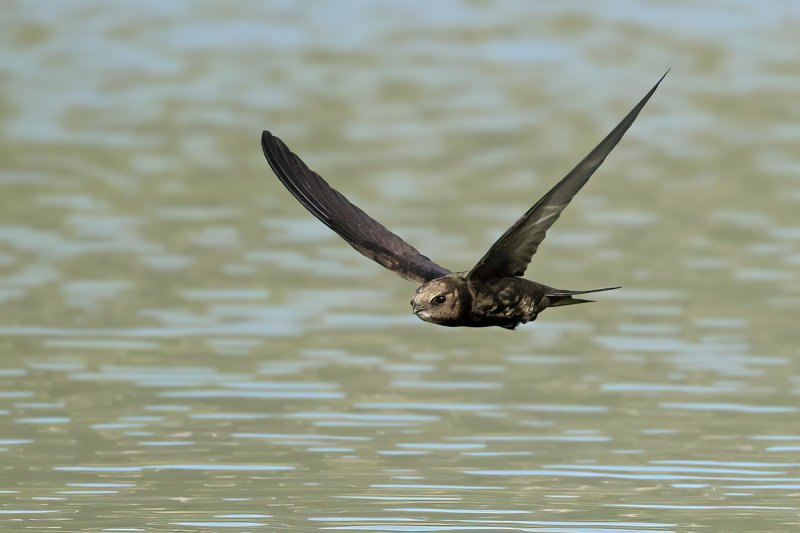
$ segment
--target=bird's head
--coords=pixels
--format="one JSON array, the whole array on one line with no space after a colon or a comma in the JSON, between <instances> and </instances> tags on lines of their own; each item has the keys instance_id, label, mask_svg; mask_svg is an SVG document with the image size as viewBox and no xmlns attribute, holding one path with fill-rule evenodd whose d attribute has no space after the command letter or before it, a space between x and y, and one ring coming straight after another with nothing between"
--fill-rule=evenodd
<instances>
[{"instance_id":1,"label":"bird's head","mask_svg":"<svg viewBox=\"0 0 800 533\"><path fill-rule=\"evenodd\" d=\"M435 279L420 286L411 301L413 312L417 317L425 321L443 325L458 325L463 314L468 310L469 296L465 281L456 275L451 275Z\"/></svg>"}]
</instances>

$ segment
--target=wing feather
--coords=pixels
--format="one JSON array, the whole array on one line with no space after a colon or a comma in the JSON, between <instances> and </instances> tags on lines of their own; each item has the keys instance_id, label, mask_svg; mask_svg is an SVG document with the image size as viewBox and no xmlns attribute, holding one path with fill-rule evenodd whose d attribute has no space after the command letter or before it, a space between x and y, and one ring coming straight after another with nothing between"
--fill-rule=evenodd
<instances>
[{"instance_id":1,"label":"wing feather","mask_svg":"<svg viewBox=\"0 0 800 533\"><path fill-rule=\"evenodd\" d=\"M575 195L586 183L631 126L666 74L666 72L645 96L622 120L584 159L518 220L498 239L467 275L467 279L489 279L510 276L521 276L525 271L540 243L545 239L546 233Z\"/></svg>"},{"instance_id":2,"label":"wing feather","mask_svg":"<svg viewBox=\"0 0 800 533\"><path fill-rule=\"evenodd\" d=\"M421 283L452 273L422 254L411 245L376 221L334 189L320 176L312 170L277 137L264 130L261 141L263 152L270 166L280 180L296 199L316 217L362 254L407 279Z\"/></svg>"}]
</instances>

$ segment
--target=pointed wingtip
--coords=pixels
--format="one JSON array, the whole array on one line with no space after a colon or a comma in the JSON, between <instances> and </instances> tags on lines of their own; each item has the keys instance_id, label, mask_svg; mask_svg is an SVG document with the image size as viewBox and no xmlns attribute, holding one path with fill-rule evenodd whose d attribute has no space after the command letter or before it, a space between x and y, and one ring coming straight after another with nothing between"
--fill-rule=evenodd
<instances>
[{"instance_id":1,"label":"pointed wingtip","mask_svg":"<svg viewBox=\"0 0 800 533\"><path fill-rule=\"evenodd\" d=\"M660 84L671 70L670 66L665 72L658 80L651 91L651 93L655 91L655 90Z\"/></svg>"},{"instance_id":2,"label":"pointed wingtip","mask_svg":"<svg viewBox=\"0 0 800 533\"><path fill-rule=\"evenodd\" d=\"M267 130L263 130L261 137L261 145L264 155L271 164L272 159L271 155L271 151L273 151L280 146L280 139L272 134Z\"/></svg>"},{"instance_id":3,"label":"pointed wingtip","mask_svg":"<svg viewBox=\"0 0 800 533\"><path fill-rule=\"evenodd\" d=\"M638 113L644 105L656 91L660 84L671 70L671 68L668 68L665 73L661 76L651 89L640 102L635 109L637 115Z\"/></svg>"}]
</instances>

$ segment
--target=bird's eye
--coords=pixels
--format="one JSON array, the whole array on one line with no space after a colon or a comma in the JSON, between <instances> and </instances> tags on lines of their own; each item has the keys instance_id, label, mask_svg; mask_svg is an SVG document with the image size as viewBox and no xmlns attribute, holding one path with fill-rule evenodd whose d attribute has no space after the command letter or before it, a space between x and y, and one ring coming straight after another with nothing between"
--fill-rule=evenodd
<instances>
[{"instance_id":1,"label":"bird's eye","mask_svg":"<svg viewBox=\"0 0 800 533\"><path fill-rule=\"evenodd\" d=\"M442 294L439 295L433 298L432 302L436 304L441 304L445 303L446 299L446 296Z\"/></svg>"}]
</instances>

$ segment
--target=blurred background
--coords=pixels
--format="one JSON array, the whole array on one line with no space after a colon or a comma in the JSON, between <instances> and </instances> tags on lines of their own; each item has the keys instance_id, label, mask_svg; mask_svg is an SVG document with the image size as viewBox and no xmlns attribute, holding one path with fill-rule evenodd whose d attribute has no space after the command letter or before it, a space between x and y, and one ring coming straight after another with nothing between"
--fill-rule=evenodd
<instances>
[{"instance_id":1,"label":"blurred background","mask_svg":"<svg viewBox=\"0 0 800 533\"><path fill-rule=\"evenodd\" d=\"M508 530L513 531L795 531L800 520L798 450L800 239L798 3L776 1L582 2L385 1L224 3L207 1L13 1L4 2L0 24L0 459L0 523L10 529L81 531L341 530L382 531ZM622 284L622 290L597 295L598 303L550 310L518 331L449 329L417 321L407 304L416 287L359 255L300 206L267 168L258 141L263 128L275 133L348 198L452 271L468 269L509 226L609 132L669 67L671 71L624 139L555 225L527 272L527 278L573 290Z\"/></svg>"}]
</instances>

